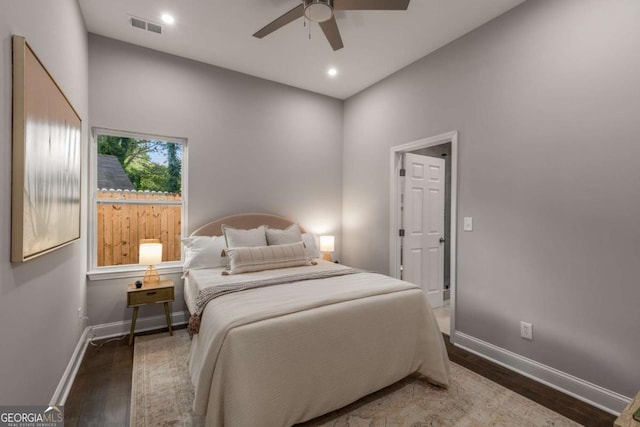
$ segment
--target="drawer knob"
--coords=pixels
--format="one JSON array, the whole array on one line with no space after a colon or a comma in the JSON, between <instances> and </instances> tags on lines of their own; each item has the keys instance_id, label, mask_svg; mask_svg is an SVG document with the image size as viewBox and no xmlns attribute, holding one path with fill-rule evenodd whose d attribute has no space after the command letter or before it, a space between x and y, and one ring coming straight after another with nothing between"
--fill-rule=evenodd
<instances>
[{"instance_id":1,"label":"drawer knob","mask_svg":"<svg viewBox=\"0 0 640 427\"><path fill-rule=\"evenodd\" d=\"M158 292L156 291L150 291L152 292L147 292L146 295L154 295Z\"/></svg>"}]
</instances>

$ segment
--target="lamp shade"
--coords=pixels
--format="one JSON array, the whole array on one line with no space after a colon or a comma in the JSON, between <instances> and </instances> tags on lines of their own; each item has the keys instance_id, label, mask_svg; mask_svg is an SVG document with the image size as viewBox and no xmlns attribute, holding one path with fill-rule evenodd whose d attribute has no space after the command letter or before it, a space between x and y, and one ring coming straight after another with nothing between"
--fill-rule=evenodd
<instances>
[{"instance_id":1,"label":"lamp shade","mask_svg":"<svg viewBox=\"0 0 640 427\"><path fill-rule=\"evenodd\" d=\"M335 241L334 236L330 235L323 235L325 236L320 236L320 251L323 252L333 252L335 247L334 243Z\"/></svg>"},{"instance_id":2,"label":"lamp shade","mask_svg":"<svg viewBox=\"0 0 640 427\"><path fill-rule=\"evenodd\" d=\"M146 265L154 265L158 264L162 262L162 243L141 243L139 249L139 264Z\"/></svg>"}]
</instances>

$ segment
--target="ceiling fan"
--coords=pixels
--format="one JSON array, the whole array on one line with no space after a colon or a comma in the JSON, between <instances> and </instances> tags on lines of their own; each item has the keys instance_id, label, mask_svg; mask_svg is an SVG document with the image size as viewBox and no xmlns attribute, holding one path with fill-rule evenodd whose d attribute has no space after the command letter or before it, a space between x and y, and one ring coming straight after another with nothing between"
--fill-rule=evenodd
<instances>
[{"instance_id":1,"label":"ceiling fan","mask_svg":"<svg viewBox=\"0 0 640 427\"><path fill-rule=\"evenodd\" d=\"M310 21L318 23L334 51L338 50L344 47L337 25L334 13L335 10L406 10L410 0L300 0L301 4L290 10L252 35L257 38L262 38L289 23L303 16Z\"/></svg>"}]
</instances>

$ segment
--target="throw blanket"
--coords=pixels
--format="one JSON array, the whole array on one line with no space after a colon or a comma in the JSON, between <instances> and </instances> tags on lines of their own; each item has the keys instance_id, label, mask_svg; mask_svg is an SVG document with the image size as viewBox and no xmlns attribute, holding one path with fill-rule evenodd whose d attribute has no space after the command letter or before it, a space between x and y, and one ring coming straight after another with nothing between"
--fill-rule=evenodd
<instances>
[{"instance_id":1,"label":"throw blanket","mask_svg":"<svg viewBox=\"0 0 640 427\"><path fill-rule=\"evenodd\" d=\"M252 289L303 281L321 279L359 273L363 271L351 268L345 269L324 271L320 271L309 273L301 273L259 280L248 281L240 283L210 287L201 291L196 299L196 309L189 319L188 331L191 335L199 333L201 317L202 312L208 303L212 300L223 295L242 291Z\"/></svg>"}]
</instances>

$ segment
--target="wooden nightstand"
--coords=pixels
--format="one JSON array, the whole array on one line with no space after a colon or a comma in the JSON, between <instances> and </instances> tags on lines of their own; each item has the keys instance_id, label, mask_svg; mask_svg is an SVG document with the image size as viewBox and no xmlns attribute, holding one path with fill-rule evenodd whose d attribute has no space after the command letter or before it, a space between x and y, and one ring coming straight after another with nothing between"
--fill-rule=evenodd
<instances>
[{"instance_id":1,"label":"wooden nightstand","mask_svg":"<svg viewBox=\"0 0 640 427\"><path fill-rule=\"evenodd\" d=\"M170 280L162 280L156 285L137 289L134 284L129 284L127 292L127 301L128 307L133 307L133 314L130 333L129 345L132 345L138 312L139 307L144 305L158 303L163 303L170 335L172 335L172 329L169 310L169 302L174 302L174 283Z\"/></svg>"}]
</instances>

